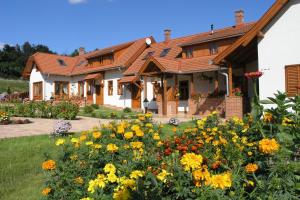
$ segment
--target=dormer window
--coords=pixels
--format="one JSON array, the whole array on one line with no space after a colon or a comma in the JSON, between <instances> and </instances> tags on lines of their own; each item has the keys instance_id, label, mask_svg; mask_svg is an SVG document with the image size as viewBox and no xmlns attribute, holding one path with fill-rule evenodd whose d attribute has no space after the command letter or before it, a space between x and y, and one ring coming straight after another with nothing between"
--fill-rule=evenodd
<instances>
[{"instance_id":1,"label":"dormer window","mask_svg":"<svg viewBox=\"0 0 300 200\"><path fill-rule=\"evenodd\" d=\"M160 57L164 57L169 53L170 49L171 48L166 48L164 49L163 49L162 53L161 51Z\"/></svg>"},{"instance_id":2,"label":"dormer window","mask_svg":"<svg viewBox=\"0 0 300 200\"><path fill-rule=\"evenodd\" d=\"M193 48L189 48L187 49L186 50L186 58L193 58Z\"/></svg>"},{"instance_id":3,"label":"dormer window","mask_svg":"<svg viewBox=\"0 0 300 200\"><path fill-rule=\"evenodd\" d=\"M218 53L218 48L217 44L214 43L210 45L210 55L214 55Z\"/></svg>"},{"instance_id":4,"label":"dormer window","mask_svg":"<svg viewBox=\"0 0 300 200\"><path fill-rule=\"evenodd\" d=\"M67 66L65 62L63 62L65 61L61 59L57 59L58 62L60 66Z\"/></svg>"},{"instance_id":5,"label":"dormer window","mask_svg":"<svg viewBox=\"0 0 300 200\"><path fill-rule=\"evenodd\" d=\"M144 56L143 60L145 60L149 58L149 57L154 55L155 51L151 51L149 52Z\"/></svg>"}]
</instances>

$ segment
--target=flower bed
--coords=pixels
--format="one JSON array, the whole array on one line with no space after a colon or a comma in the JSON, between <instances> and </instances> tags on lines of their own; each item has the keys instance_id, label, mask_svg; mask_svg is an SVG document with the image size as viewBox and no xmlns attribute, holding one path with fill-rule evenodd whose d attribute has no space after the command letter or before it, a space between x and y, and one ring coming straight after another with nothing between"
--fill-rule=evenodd
<instances>
[{"instance_id":1,"label":"flower bed","mask_svg":"<svg viewBox=\"0 0 300 200\"><path fill-rule=\"evenodd\" d=\"M42 166L48 178L45 188L42 192L46 199L80 199L84 200L101 199L231 199L297 199L297 177L299 177L299 166L297 154L299 150L299 118L300 98L289 106L285 106L284 111L279 112L283 104L274 109L266 111L262 118L257 120L249 114L243 119L233 118L225 122L219 119L218 115L215 111L207 117L196 121L196 128L187 128L181 133L174 127L173 131L167 136L161 135L161 125L153 124L151 120L151 114L140 115L139 119L131 121L113 122L98 129L83 132L77 137L72 136L58 139L56 145L62 150L58 160L46 159ZM290 106L296 111L292 113L287 111Z\"/></svg>"}]
</instances>

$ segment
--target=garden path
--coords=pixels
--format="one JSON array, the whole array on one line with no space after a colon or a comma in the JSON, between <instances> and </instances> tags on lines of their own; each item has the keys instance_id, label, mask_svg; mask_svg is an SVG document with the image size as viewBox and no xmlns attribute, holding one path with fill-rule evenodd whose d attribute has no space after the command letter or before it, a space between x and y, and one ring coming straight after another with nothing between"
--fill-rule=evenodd
<instances>
[{"instance_id":1,"label":"garden path","mask_svg":"<svg viewBox=\"0 0 300 200\"><path fill-rule=\"evenodd\" d=\"M51 133L53 131L53 127L57 119L48 119L34 118L30 118L14 117L14 119L28 119L34 123L26 124L20 124L4 125L0 125L0 138L20 137L23 136L42 135ZM71 121L72 127L71 132L78 132L86 130L89 130L96 126L99 126L100 124L104 124L109 122L113 120L109 119L102 119L85 117L79 116L77 120L73 120ZM157 122L164 123L168 123L169 119L170 118L154 117L154 121ZM189 118L180 118L178 119L182 122L192 120Z\"/></svg>"}]
</instances>

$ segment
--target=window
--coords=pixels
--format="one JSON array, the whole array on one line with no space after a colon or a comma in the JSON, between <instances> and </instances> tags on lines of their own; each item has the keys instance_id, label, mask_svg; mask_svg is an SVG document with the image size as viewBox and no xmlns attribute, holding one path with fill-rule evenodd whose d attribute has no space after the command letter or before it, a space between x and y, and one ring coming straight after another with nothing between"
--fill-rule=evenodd
<instances>
[{"instance_id":1,"label":"window","mask_svg":"<svg viewBox=\"0 0 300 200\"><path fill-rule=\"evenodd\" d=\"M286 87L286 92L288 96L295 96L300 95L300 64L298 65L290 65L285 67L285 71Z\"/></svg>"},{"instance_id":2,"label":"window","mask_svg":"<svg viewBox=\"0 0 300 200\"><path fill-rule=\"evenodd\" d=\"M217 44L214 43L210 45L210 55L214 55L218 53L218 48Z\"/></svg>"},{"instance_id":3,"label":"window","mask_svg":"<svg viewBox=\"0 0 300 200\"><path fill-rule=\"evenodd\" d=\"M149 52L144 56L143 60L145 60L149 58L149 57L154 55L155 51L151 51Z\"/></svg>"},{"instance_id":4,"label":"window","mask_svg":"<svg viewBox=\"0 0 300 200\"><path fill-rule=\"evenodd\" d=\"M42 82L35 82L37 83L33 83L33 99L36 100L42 100L43 84Z\"/></svg>"},{"instance_id":5,"label":"window","mask_svg":"<svg viewBox=\"0 0 300 200\"><path fill-rule=\"evenodd\" d=\"M187 49L186 50L186 58L193 58L193 49L191 48Z\"/></svg>"},{"instance_id":6,"label":"window","mask_svg":"<svg viewBox=\"0 0 300 200\"><path fill-rule=\"evenodd\" d=\"M169 53L170 49L171 48L166 48L164 49L163 49L162 53L161 51L160 57L164 57Z\"/></svg>"},{"instance_id":7,"label":"window","mask_svg":"<svg viewBox=\"0 0 300 200\"><path fill-rule=\"evenodd\" d=\"M78 96L80 97L84 97L84 83L85 82L81 81L79 82L78 83Z\"/></svg>"},{"instance_id":8,"label":"window","mask_svg":"<svg viewBox=\"0 0 300 200\"><path fill-rule=\"evenodd\" d=\"M55 96L62 97L68 97L69 95L69 82L55 82Z\"/></svg>"},{"instance_id":9,"label":"window","mask_svg":"<svg viewBox=\"0 0 300 200\"><path fill-rule=\"evenodd\" d=\"M67 66L65 62L63 62L65 61L61 59L57 59L58 63L62 66Z\"/></svg>"},{"instance_id":10,"label":"window","mask_svg":"<svg viewBox=\"0 0 300 200\"><path fill-rule=\"evenodd\" d=\"M118 95L123 95L123 88L121 82L120 84L118 80Z\"/></svg>"},{"instance_id":11,"label":"window","mask_svg":"<svg viewBox=\"0 0 300 200\"><path fill-rule=\"evenodd\" d=\"M112 81L108 81L108 95L111 96L113 95L113 81L111 80Z\"/></svg>"},{"instance_id":12,"label":"window","mask_svg":"<svg viewBox=\"0 0 300 200\"><path fill-rule=\"evenodd\" d=\"M189 81L185 80L186 81L179 81L179 100L188 100L189 98Z\"/></svg>"}]
</instances>

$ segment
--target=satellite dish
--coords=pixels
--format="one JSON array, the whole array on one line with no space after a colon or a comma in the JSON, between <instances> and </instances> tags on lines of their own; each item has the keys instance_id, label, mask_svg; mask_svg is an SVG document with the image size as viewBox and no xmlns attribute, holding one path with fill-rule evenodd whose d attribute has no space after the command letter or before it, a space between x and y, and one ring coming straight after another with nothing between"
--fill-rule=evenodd
<instances>
[{"instance_id":1,"label":"satellite dish","mask_svg":"<svg viewBox=\"0 0 300 200\"><path fill-rule=\"evenodd\" d=\"M145 41L148 46L150 46L152 42L150 38L146 38L146 41Z\"/></svg>"}]
</instances>

